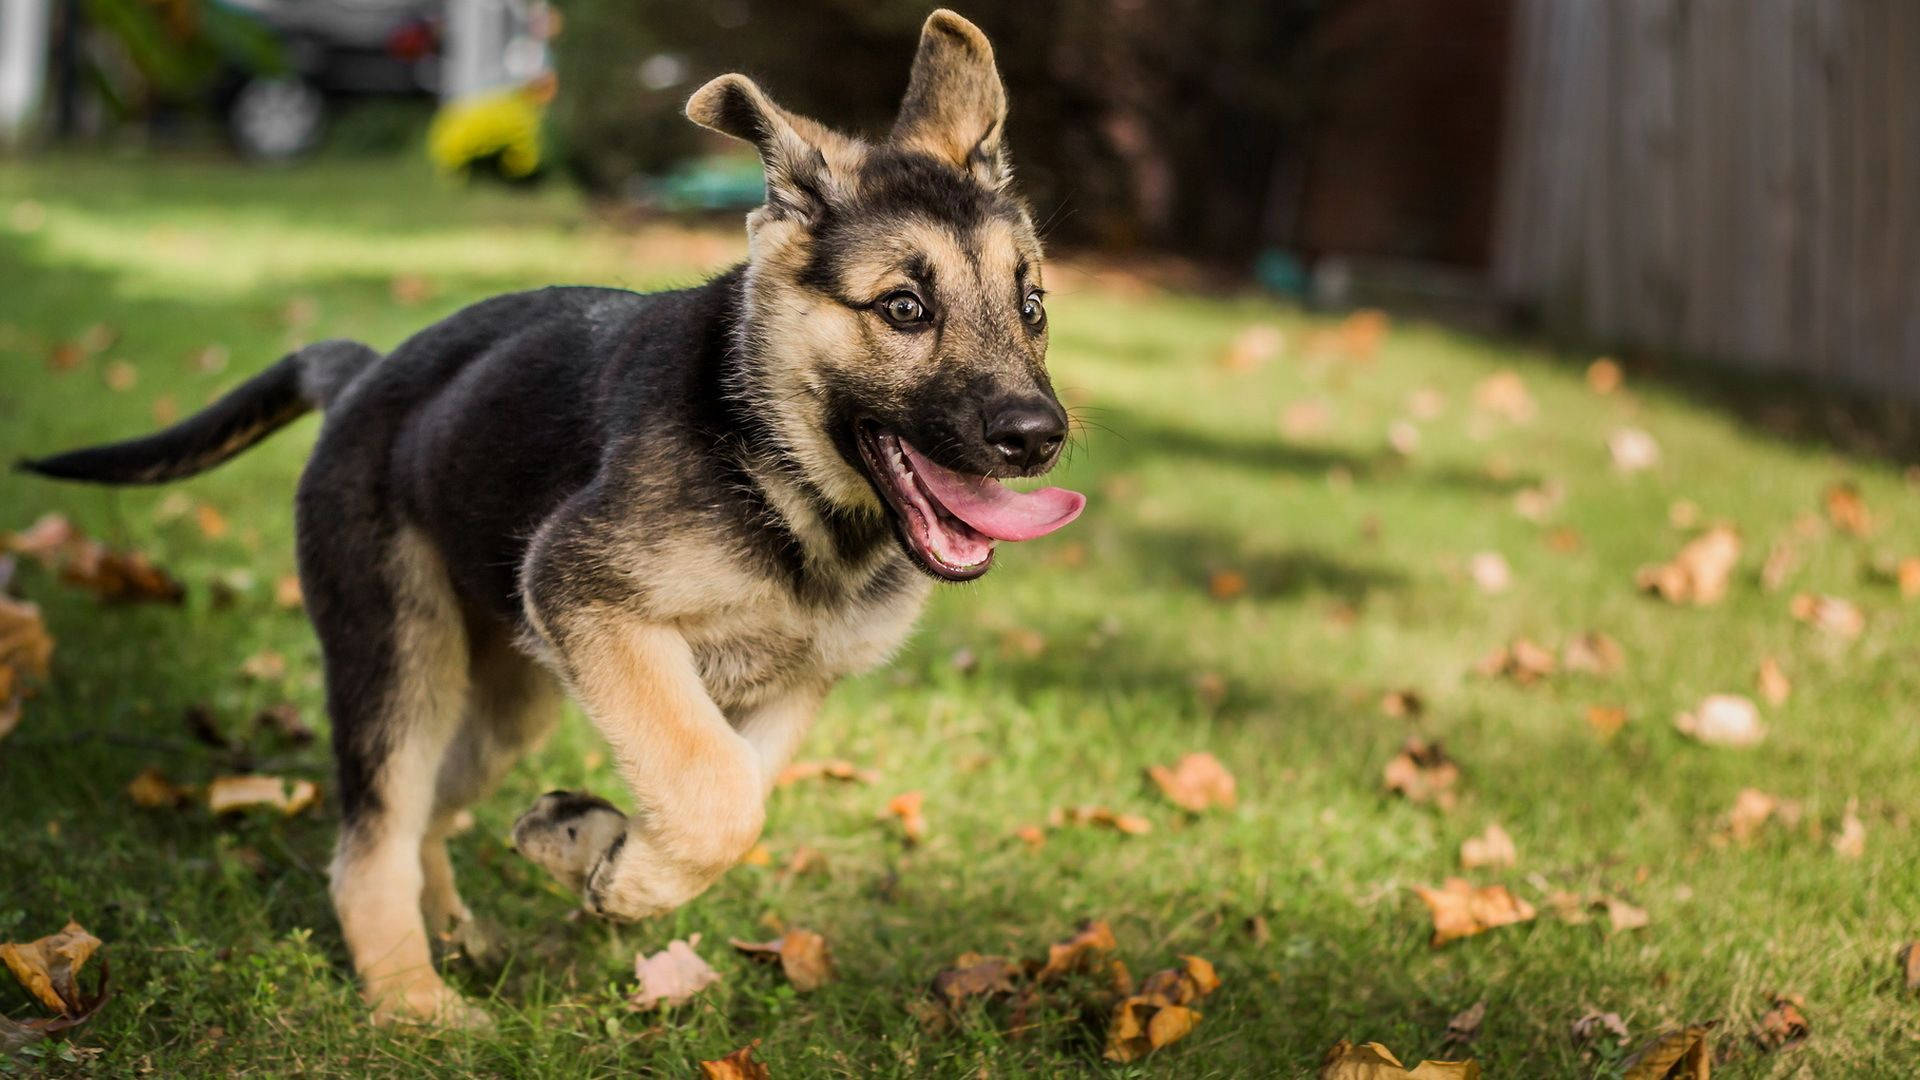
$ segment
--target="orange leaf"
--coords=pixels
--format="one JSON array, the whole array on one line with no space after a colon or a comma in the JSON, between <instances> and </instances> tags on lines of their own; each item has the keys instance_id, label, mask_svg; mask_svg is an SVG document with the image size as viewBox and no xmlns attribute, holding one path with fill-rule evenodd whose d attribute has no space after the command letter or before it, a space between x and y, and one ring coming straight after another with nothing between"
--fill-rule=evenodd
<instances>
[{"instance_id":1,"label":"orange leaf","mask_svg":"<svg viewBox=\"0 0 1920 1080\"><path fill-rule=\"evenodd\" d=\"M1531 920L1537 915L1535 909L1525 901L1515 897L1502 885L1475 887L1462 878L1448 878L1440 889L1416 886L1416 892L1429 907L1435 927L1430 945L1437 947L1456 939L1475 935L1503 926Z\"/></svg>"},{"instance_id":2,"label":"orange leaf","mask_svg":"<svg viewBox=\"0 0 1920 1080\"><path fill-rule=\"evenodd\" d=\"M1193 752L1185 755L1171 768L1159 764L1149 767L1149 776L1168 799L1182 808L1195 813L1200 813L1215 806L1230 807L1235 806L1237 795L1235 778L1214 755L1204 752Z\"/></svg>"},{"instance_id":3,"label":"orange leaf","mask_svg":"<svg viewBox=\"0 0 1920 1080\"><path fill-rule=\"evenodd\" d=\"M703 1080L771 1080L771 1074L767 1065L754 1059L754 1053L761 1041L757 1039L718 1060L704 1060L699 1063L702 1071Z\"/></svg>"}]
</instances>

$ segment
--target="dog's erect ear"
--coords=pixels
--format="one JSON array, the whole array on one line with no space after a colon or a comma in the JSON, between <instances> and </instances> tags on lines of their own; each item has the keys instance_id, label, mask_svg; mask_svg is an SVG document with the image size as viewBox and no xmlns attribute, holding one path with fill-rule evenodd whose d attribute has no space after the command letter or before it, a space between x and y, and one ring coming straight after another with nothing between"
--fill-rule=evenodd
<instances>
[{"instance_id":1,"label":"dog's erect ear","mask_svg":"<svg viewBox=\"0 0 1920 1080\"><path fill-rule=\"evenodd\" d=\"M1007 102L988 39L975 25L950 10L936 10L925 22L906 93L891 135L891 141L929 154L972 174L984 184L996 188L1005 184L1011 175L1003 141Z\"/></svg>"},{"instance_id":2,"label":"dog's erect ear","mask_svg":"<svg viewBox=\"0 0 1920 1080\"><path fill-rule=\"evenodd\" d=\"M686 105L686 116L701 126L754 144L762 160L766 179L768 206L777 212L814 220L825 206L844 197L862 151L861 144L811 120L786 111L771 100L751 79L737 73L716 77L696 91Z\"/></svg>"}]
</instances>

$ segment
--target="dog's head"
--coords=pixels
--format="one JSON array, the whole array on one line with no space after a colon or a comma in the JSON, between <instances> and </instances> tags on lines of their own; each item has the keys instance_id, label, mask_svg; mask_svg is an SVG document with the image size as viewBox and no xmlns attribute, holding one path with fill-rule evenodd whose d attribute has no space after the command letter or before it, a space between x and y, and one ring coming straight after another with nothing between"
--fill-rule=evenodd
<instances>
[{"instance_id":1,"label":"dog's head","mask_svg":"<svg viewBox=\"0 0 1920 1080\"><path fill-rule=\"evenodd\" d=\"M902 545L922 568L946 580L968 580L987 571L995 540L1024 540L1060 528L1077 515L1085 499L1057 488L1017 494L999 479L1042 474L1054 465L1067 437L1067 416L1054 393L1045 366L1048 333L1039 242L1028 209L1012 192L1004 136L1006 98L987 39L973 24L946 10L926 21L899 116L884 142L863 142L786 111L743 75L722 75L693 94L686 113L699 124L755 144L765 166L767 201L748 217L749 256L743 321L751 363L749 394L809 487L838 508L888 511Z\"/></svg>"}]
</instances>

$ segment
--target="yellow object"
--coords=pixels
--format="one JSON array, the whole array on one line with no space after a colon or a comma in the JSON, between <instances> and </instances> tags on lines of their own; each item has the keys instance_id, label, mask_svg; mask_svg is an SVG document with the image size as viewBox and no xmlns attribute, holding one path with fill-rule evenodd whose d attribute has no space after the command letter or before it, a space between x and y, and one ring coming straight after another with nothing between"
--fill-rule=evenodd
<instances>
[{"instance_id":1,"label":"yellow object","mask_svg":"<svg viewBox=\"0 0 1920 1080\"><path fill-rule=\"evenodd\" d=\"M428 133L428 154L438 167L447 172L461 172L489 159L496 161L501 175L514 179L527 178L539 169L541 162L540 130L543 108L520 88L461 100L442 107L436 115Z\"/></svg>"}]
</instances>

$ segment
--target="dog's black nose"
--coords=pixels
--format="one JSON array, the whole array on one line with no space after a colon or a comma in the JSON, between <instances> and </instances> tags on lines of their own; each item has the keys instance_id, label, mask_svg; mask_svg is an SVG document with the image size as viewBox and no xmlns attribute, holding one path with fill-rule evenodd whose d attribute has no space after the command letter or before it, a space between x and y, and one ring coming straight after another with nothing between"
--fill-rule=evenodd
<instances>
[{"instance_id":1,"label":"dog's black nose","mask_svg":"<svg viewBox=\"0 0 1920 1080\"><path fill-rule=\"evenodd\" d=\"M1066 434L1066 422L1058 406L1041 398L1006 403L988 411L985 420L985 439L994 452L1009 465L1024 471L1046 464L1058 453Z\"/></svg>"}]
</instances>

